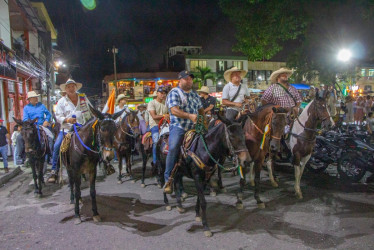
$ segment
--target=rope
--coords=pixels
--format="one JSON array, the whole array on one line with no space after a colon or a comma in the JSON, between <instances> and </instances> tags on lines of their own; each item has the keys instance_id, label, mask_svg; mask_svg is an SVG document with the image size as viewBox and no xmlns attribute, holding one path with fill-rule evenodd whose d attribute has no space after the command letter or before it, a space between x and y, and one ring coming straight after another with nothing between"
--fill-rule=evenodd
<instances>
[{"instance_id":1,"label":"rope","mask_svg":"<svg viewBox=\"0 0 374 250\"><path fill-rule=\"evenodd\" d=\"M73 126L75 134L82 146L89 151L90 151L94 153L98 154L101 152L99 151L95 151L90 148L84 144L84 143L80 137L77 130L76 125L75 123ZM79 126L78 122L77 125Z\"/></svg>"}]
</instances>

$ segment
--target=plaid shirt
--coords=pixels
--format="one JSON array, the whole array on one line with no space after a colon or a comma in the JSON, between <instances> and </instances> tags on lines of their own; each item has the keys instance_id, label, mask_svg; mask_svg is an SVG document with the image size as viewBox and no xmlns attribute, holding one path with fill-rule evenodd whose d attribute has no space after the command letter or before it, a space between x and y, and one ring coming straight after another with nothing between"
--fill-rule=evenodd
<instances>
[{"instance_id":1,"label":"plaid shirt","mask_svg":"<svg viewBox=\"0 0 374 250\"><path fill-rule=\"evenodd\" d=\"M169 110L170 118L170 126L176 126L186 131L193 129L194 123L190 120L177 117L171 113L171 108L177 106L183 111L187 113L194 114L198 114L199 109L203 108L199 95L194 91L190 91L188 94L178 87L176 87L170 91L167 97L166 104ZM183 101L180 95L178 89L182 92L184 96Z\"/></svg>"},{"instance_id":2,"label":"plaid shirt","mask_svg":"<svg viewBox=\"0 0 374 250\"><path fill-rule=\"evenodd\" d=\"M267 101L265 102L270 103L281 106L281 107L286 108L292 107L296 106L296 104L292 98L282 87L277 84L272 84L264 93L262 97L262 100ZM290 85L288 89L288 90L294 98L295 99L297 103L302 102L300 95L296 89L296 88Z\"/></svg>"}]
</instances>

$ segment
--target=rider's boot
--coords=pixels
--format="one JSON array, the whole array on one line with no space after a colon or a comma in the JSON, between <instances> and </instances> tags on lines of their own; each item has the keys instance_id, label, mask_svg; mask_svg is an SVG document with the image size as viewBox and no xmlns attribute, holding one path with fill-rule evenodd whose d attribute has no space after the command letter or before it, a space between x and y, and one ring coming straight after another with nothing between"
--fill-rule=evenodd
<instances>
[{"instance_id":1,"label":"rider's boot","mask_svg":"<svg viewBox=\"0 0 374 250\"><path fill-rule=\"evenodd\" d=\"M170 177L168 180L168 182L164 185L163 189L164 193L168 194L172 194L173 190L173 178Z\"/></svg>"}]
</instances>

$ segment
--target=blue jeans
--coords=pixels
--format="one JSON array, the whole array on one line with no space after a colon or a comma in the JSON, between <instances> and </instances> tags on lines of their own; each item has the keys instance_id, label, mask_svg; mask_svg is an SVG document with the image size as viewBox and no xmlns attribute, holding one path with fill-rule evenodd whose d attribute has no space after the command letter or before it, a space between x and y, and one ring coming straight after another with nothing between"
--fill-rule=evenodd
<instances>
[{"instance_id":1,"label":"blue jeans","mask_svg":"<svg viewBox=\"0 0 374 250\"><path fill-rule=\"evenodd\" d=\"M8 145L5 145L0 147L0 152L2 156L3 160L4 168L8 168L8 163L7 159L8 155L7 156L8 152Z\"/></svg>"},{"instance_id":2,"label":"blue jeans","mask_svg":"<svg viewBox=\"0 0 374 250\"><path fill-rule=\"evenodd\" d=\"M156 146L158 145L156 145L159 139L159 130L158 126L153 126L155 127L152 127L150 131L151 131L152 136L153 148L152 147L153 153L153 163L156 164Z\"/></svg>"},{"instance_id":3,"label":"blue jeans","mask_svg":"<svg viewBox=\"0 0 374 250\"><path fill-rule=\"evenodd\" d=\"M58 168L59 153L60 149L63 139L64 132L60 131L55 141L55 143L53 148L52 163L52 169L50 169L56 171L60 170Z\"/></svg>"},{"instance_id":4,"label":"blue jeans","mask_svg":"<svg viewBox=\"0 0 374 250\"><path fill-rule=\"evenodd\" d=\"M169 151L166 160L166 167L164 175L165 181L167 182L171 173L172 170L178 159L179 154L180 152L180 148L183 141L184 135L186 131L180 128L175 126L171 126L170 128L169 139Z\"/></svg>"}]
</instances>

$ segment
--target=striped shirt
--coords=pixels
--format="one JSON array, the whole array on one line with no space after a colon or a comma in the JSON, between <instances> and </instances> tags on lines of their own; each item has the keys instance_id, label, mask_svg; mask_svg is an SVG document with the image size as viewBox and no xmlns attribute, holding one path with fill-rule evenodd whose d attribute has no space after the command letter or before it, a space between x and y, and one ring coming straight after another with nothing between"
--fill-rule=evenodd
<instances>
[{"instance_id":1,"label":"striped shirt","mask_svg":"<svg viewBox=\"0 0 374 250\"><path fill-rule=\"evenodd\" d=\"M194 91L191 90L189 93L185 92L180 88L176 87L171 90L168 95L166 101L167 107L169 111L170 117L170 125L178 127L186 131L193 129L194 123L189 119L180 118L176 116L171 113L171 108L177 106L183 111L187 113L194 114L198 114L199 109L203 108L199 95Z\"/></svg>"}]
</instances>

